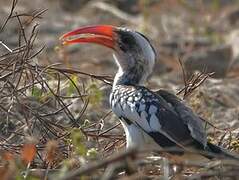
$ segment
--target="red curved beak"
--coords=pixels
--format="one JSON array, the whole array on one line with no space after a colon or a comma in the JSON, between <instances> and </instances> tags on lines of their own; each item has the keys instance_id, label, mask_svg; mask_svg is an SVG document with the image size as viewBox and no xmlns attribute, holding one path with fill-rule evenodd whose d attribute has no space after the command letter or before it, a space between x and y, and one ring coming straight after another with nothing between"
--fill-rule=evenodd
<instances>
[{"instance_id":1,"label":"red curved beak","mask_svg":"<svg viewBox=\"0 0 239 180\"><path fill-rule=\"evenodd\" d=\"M115 45L115 29L117 29L113 26L107 25L95 25L97 26L93 26L83 27L67 33L60 37L60 39L64 45L66 44L85 43L93 43L98 44L114 49Z\"/></svg>"}]
</instances>

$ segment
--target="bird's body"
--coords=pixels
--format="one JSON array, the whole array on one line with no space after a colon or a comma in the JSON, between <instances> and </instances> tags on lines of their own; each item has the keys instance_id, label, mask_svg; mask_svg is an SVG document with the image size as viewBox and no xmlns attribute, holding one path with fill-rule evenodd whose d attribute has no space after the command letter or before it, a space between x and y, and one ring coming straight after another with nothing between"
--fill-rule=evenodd
<instances>
[{"instance_id":1,"label":"bird's body","mask_svg":"<svg viewBox=\"0 0 239 180\"><path fill-rule=\"evenodd\" d=\"M140 86L134 86L118 85L114 87L111 95L110 102L113 111L119 118L121 120L126 133L127 141L127 146L130 147L130 146L145 147L145 144L149 145L153 141L149 139L152 139L162 147L169 147L177 145L174 142L176 139L178 144L184 144L188 141L193 141L190 135L190 131L186 128L188 127L182 123L182 121L170 104L165 101L161 96L157 95L151 91L144 87ZM167 131L167 129L170 129L170 137Z\"/></svg>"},{"instance_id":2,"label":"bird's body","mask_svg":"<svg viewBox=\"0 0 239 180\"><path fill-rule=\"evenodd\" d=\"M117 115L121 122L126 135L127 147L148 148L174 148L180 151L194 150L205 153L214 153L229 157L235 157L225 150L215 145L208 143L202 120L188 107L184 105L179 98L169 92L162 90L154 92L143 86L149 75L152 73L156 57L154 49L146 37L138 32L127 29L104 25L94 26L81 28L63 35L64 44L81 43L97 43L109 47L115 51L114 58L118 66L118 71L115 77L110 98L110 102L113 112ZM78 34L91 34L96 36L82 37L71 40L66 39L69 37Z\"/></svg>"}]
</instances>

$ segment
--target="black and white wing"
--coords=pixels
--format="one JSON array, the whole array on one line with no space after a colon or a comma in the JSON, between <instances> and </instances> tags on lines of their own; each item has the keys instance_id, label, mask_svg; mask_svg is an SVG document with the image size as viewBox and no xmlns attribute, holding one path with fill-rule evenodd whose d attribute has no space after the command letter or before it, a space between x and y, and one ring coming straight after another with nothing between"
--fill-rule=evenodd
<instances>
[{"instance_id":1,"label":"black and white wing","mask_svg":"<svg viewBox=\"0 0 239 180\"><path fill-rule=\"evenodd\" d=\"M164 90L161 89L155 92L155 93L165 99L166 102L170 104L177 113L181 119L183 123L187 126L190 132L192 137L203 144L204 148L207 144L207 139L204 126L203 127L203 122L201 118L195 114L192 110L183 103L181 99L180 99L175 95Z\"/></svg>"},{"instance_id":2,"label":"black and white wing","mask_svg":"<svg viewBox=\"0 0 239 180\"><path fill-rule=\"evenodd\" d=\"M136 125L153 138L155 142L159 144L162 147L171 147L175 146L184 148L189 147L196 147L200 149L204 149L207 143L206 139L206 135L204 131L201 122L196 122L197 120L195 115L191 115L192 112L178 100L168 98L166 94L155 93L151 91L144 87L122 86L119 85L114 91L111 96L111 103L113 111L121 118L126 119L128 123L132 123ZM191 121L190 116L194 117L195 119ZM185 112L179 113L178 111L181 110Z\"/></svg>"}]
</instances>

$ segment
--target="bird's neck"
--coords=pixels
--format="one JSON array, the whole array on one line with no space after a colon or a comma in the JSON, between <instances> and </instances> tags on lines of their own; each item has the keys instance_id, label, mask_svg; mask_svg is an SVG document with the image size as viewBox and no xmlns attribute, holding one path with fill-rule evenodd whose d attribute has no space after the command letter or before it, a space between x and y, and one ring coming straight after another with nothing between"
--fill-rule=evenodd
<instances>
[{"instance_id":1,"label":"bird's neck","mask_svg":"<svg viewBox=\"0 0 239 180\"><path fill-rule=\"evenodd\" d=\"M129 68L125 70L120 67L119 67L118 71L115 76L114 81L113 87L115 87L117 85L143 85L145 82L148 76L144 69L140 66L136 66L132 68Z\"/></svg>"}]
</instances>

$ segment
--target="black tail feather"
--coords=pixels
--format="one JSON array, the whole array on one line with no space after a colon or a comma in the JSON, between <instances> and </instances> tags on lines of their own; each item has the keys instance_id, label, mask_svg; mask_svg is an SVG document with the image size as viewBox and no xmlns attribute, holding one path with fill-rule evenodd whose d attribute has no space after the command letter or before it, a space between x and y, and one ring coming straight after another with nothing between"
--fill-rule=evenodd
<instances>
[{"instance_id":1,"label":"black tail feather","mask_svg":"<svg viewBox=\"0 0 239 180\"><path fill-rule=\"evenodd\" d=\"M231 152L228 150L223 148L208 142L207 144L208 150L209 152L219 156L220 157L228 158L233 159L239 160L239 154L233 153L235 152Z\"/></svg>"}]
</instances>

